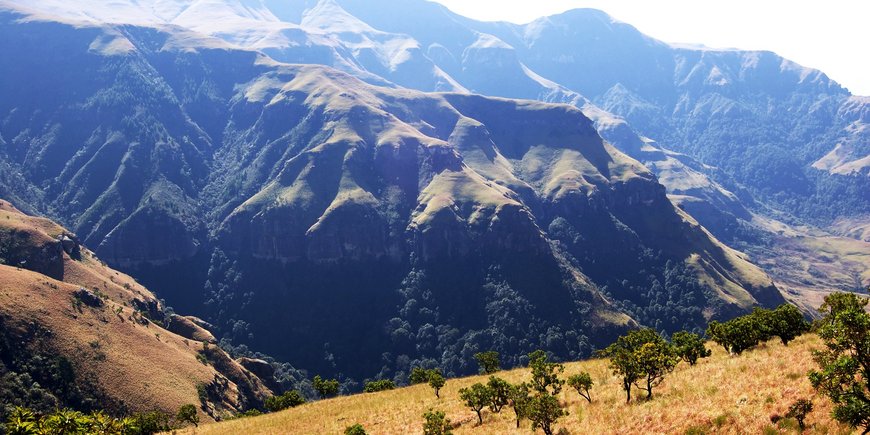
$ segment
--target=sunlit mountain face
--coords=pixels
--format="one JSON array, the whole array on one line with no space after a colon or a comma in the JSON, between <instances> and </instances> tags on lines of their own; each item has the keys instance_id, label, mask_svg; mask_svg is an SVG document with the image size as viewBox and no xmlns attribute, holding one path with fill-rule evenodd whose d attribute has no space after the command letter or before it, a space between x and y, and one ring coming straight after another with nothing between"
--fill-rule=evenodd
<instances>
[{"instance_id":1,"label":"sunlit mountain face","mask_svg":"<svg viewBox=\"0 0 870 435\"><path fill-rule=\"evenodd\" d=\"M144 1L30 2L0 1L0 194L20 209L57 218L107 262L139 278L171 306L211 321L219 338L317 372L354 378L405 376L410 367L425 362L457 375L472 372L470 354L491 348L503 353L505 365L520 364L520 356L540 347L563 359L586 356L629 327L642 324L663 331L702 329L708 321L791 300L810 301L809 282L851 287L868 281L870 273L852 253L868 251L868 99L852 95L818 71L799 66L772 53L678 47L654 40L596 10L575 10L522 25L472 21L426 1ZM806 258L782 264L810 238L832 244L827 262ZM844 271L828 275L832 263Z\"/></svg>"}]
</instances>

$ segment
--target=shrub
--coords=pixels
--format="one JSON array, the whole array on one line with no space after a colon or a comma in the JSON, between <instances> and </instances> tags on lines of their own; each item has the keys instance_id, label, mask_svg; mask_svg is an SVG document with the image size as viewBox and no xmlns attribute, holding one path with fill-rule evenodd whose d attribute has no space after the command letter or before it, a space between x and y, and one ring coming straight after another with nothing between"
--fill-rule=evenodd
<instances>
[{"instance_id":1,"label":"shrub","mask_svg":"<svg viewBox=\"0 0 870 435\"><path fill-rule=\"evenodd\" d=\"M468 407L475 411L479 419L479 423L482 424L482 409L491 404L492 391L488 387L480 383L475 383L469 388L462 388L459 390L460 398Z\"/></svg>"},{"instance_id":2,"label":"shrub","mask_svg":"<svg viewBox=\"0 0 870 435\"><path fill-rule=\"evenodd\" d=\"M552 395L540 393L529 400L528 407L528 417L532 422L532 430L540 428L547 435L553 435L552 426L559 418L568 414L561 407L556 397Z\"/></svg>"},{"instance_id":3,"label":"shrub","mask_svg":"<svg viewBox=\"0 0 870 435\"><path fill-rule=\"evenodd\" d=\"M584 397L589 402L591 402L591 396L589 391L592 387L594 383L589 373L585 372L582 372L578 374L570 376L567 381L568 385L576 390L580 396Z\"/></svg>"},{"instance_id":4,"label":"shrub","mask_svg":"<svg viewBox=\"0 0 870 435\"><path fill-rule=\"evenodd\" d=\"M339 389L339 382L334 379L328 379L324 380L318 375L314 377L312 382L312 386L321 398L321 399L332 396L337 394Z\"/></svg>"},{"instance_id":5,"label":"shrub","mask_svg":"<svg viewBox=\"0 0 870 435\"><path fill-rule=\"evenodd\" d=\"M134 429L129 432L138 435L149 435L170 430L169 422L170 418L170 415L160 411L154 411L150 412L138 413L129 418L129 426Z\"/></svg>"},{"instance_id":6,"label":"shrub","mask_svg":"<svg viewBox=\"0 0 870 435\"><path fill-rule=\"evenodd\" d=\"M347 427L344 431L344 435L365 435L367 434L363 426L362 425L357 423L357 424L352 425Z\"/></svg>"},{"instance_id":7,"label":"shrub","mask_svg":"<svg viewBox=\"0 0 870 435\"><path fill-rule=\"evenodd\" d=\"M623 377L623 388L626 393L626 402L630 402L632 385L646 391L648 401L653 395L652 390L663 380L664 376L672 371L679 360L672 346L663 339L658 333L650 328L629 331L625 336L619 337L616 342L607 347L600 353L610 358L610 366L614 374Z\"/></svg>"},{"instance_id":8,"label":"shrub","mask_svg":"<svg viewBox=\"0 0 870 435\"><path fill-rule=\"evenodd\" d=\"M176 416L176 420L180 422L185 422L190 423L197 427L200 421L199 417L197 413L196 406L192 404L185 404L180 407Z\"/></svg>"},{"instance_id":9,"label":"shrub","mask_svg":"<svg viewBox=\"0 0 870 435\"><path fill-rule=\"evenodd\" d=\"M273 396L266 399L265 404L266 409L271 412L276 412L281 410L298 406L305 403L305 400L297 390L289 390L278 396Z\"/></svg>"},{"instance_id":10,"label":"shrub","mask_svg":"<svg viewBox=\"0 0 870 435\"><path fill-rule=\"evenodd\" d=\"M440 411L434 411L430 409L423 415L424 419L423 430L424 435L452 435L450 420L445 417L445 413Z\"/></svg>"},{"instance_id":11,"label":"shrub","mask_svg":"<svg viewBox=\"0 0 870 435\"><path fill-rule=\"evenodd\" d=\"M768 323L767 327L769 334L780 338L783 345L787 345L791 341L809 330L810 325L805 319L802 313L794 305L788 304L783 304L768 314Z\"/></svg>"},{"instance_id":12,"label":"shrub","mask_svg":"<svg viewBox=\"0 0 870 435\"><path fill-rule=\"evenodd\" d=\"M532 373L532 379L531 388L540 393L555 395L559 393L565 381L558 378L558 375L564 372L564 366L559 363L550 362L545 352L541 350L536 350L528 355L529 359L528 365Z\"/></svg>"},{"instance_id":13,"label":"shrub","mask_svg":"<svg viewBox=\"0 0 870 435\"><path fill-rule=\"evenodd\" d=\"M367 382L364 387L364 392L369 393L390 390L394 389L395 385L393 381L384 379L386 380L378 380Z\"/></svg>"},{"instance_id":14,"label":"shrub","mask_svg":"<svg viewBox=\"0 0 870 435\"><path fill-rule=\"evenodd\" d=\"M698 359L711 356L711 351L705 347L704 340L698 335L690 332L680 331L673 334L672 339L672 343L677 356L691 365L695 365Z\"/></svg>"},{"instance_id":15,"label":"shrub","mask_svg":"<svg viewBox=\"0 0 870 435\"><path fill-rule=\"evenodd\" d=\"M509 397L511 385L506 381L495 376L490 376L487 386L490 391L490 400L489 407L493 412L498 413L503 407L509 403Z\"/></svg>"},{"instance_id":16,"label":"shrub","mask_svg":"<svg viewBox=\"0 0 870 435\"><path fill-rule=\"evenodd\" d=\"M529 385L526 383L522 383L517 385L511 385L509 389L508 401L508 405L512 407L514 410L516 418L516 427L519 428L521 420L528 417L528 407L531 399L529 395L530 391Z\"/></svg>"},{"instance_id":17,"label":"shrub","mask_svg":"<svg viewBox=\"0 0 870 435\"><path fill-rule=\"evenodd\" d=\"M755 346L761 341L767 337L762 325L759 322L758 316L747 315L736 318L723 323L717 321L713 321L708 325L707 334L713 341L722 346L729 354L738 355L744 351Z\"/></svg>"},{"instance_id":18,"label":"shrub","mask_svg":"<svg viewBox=\"0 0 870 435\"><path fill-rule=\"evenodd\" d=\"M813 352L814 361L818 364L819 369L810 371L809 378L814 388L831 399L834 405L833 416L838 421L849 424L854 427L863 427L866 433L870 428L870 390L868 386L866 367L870 367L870 315L864 309L868 301L853 294L834 293L825 297L825 301L819 310L823 317L819 324L818 334L823 341L825 348Z\"/></svg>"},{"instance_id":19,"label":"shrub","mask_svg":"<svg viewBox=\"0 0 870 435\"><path fill-rule=\"evenodd\" d=\"M429 371L420 367L413 367L411 373L409 377L409 384L412 385L428 382L429 378Z\"/></svg>"},{"instance_id":20,"label":"shrub","mask_svg":"<svg viewBox=\"0 0 870 435\"><path fill-rule=\"evenodd\" d=\"M446 382L445 378L441 375L440 371L433 371L428 376L430 388L431 386L435 392L436 398L441 398L439 393L440 389L444 386Z\"/></svg>"},{"instance_id":21,"label":"shrub","mask_svg":"<svg viewBox=\"0 0 870 435\"><path fill-rule=\"evenodd\" d=\"M498 352L494 351L479 352L473 355L479 366L481 374L491 374L500 371L500 356Z\"/></svg>"}]
</instances>

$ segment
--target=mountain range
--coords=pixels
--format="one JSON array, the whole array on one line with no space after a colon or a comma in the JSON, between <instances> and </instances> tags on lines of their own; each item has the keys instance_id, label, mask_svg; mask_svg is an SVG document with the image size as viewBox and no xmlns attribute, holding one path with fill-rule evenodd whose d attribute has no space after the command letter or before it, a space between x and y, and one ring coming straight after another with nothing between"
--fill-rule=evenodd
<instances>
[{"instance_id":1,"label":"mountain range","mask_svg":"<svg viewBox=\"0 0 870 435\"><path fill-rule=\"evenodd\" d=\"M540 347L562 358L587 356L626 328L641 324L667 331L702 329L707 321L790 300L808 305L818 285L858 288L870 283L868 98L854 96L821 73L769 53L676 46L657 41L597 10L575 10L522 25L470 21L434 3L415 0L228 1L0 1L0 10L0 194L24 211L55 217L111 265L132 274L176 308L208 319L226 341L319 372L360 380L372 376L403 378L412 365L437 365L450 374L469 374L472 353L492 348L503 353L507 366L521 363L521 355Z\"/></svg>"}]
</instances>

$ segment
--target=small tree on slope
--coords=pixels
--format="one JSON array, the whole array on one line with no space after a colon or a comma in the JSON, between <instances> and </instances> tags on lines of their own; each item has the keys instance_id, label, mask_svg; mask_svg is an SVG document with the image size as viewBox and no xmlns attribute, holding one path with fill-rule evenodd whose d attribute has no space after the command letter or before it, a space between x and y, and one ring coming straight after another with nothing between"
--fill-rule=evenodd
<instances>
[{"instance_id":1,"label":"small tree on slope","mask_svg":"<svg viewBox=\"0 0 870 435\"><path fill-rule=\"evenodd\" d=\"M826 297L820 311L824 316L817 331L826 348L813 352L813 357L820 369L810 371L809 378L814 388L831 399L834 405L833 417L838 421L862 428L864 434L870 433L870 315L864 309L868 299L860 298L853 294L831 294Z\"/></svg>"}]
</instances>

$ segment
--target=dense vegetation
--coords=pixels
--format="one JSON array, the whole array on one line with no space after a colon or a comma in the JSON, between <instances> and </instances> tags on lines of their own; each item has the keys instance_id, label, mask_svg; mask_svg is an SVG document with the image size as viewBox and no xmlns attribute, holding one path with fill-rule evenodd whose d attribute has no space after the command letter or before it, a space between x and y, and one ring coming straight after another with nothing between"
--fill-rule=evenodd
<instances>
[{"instance_id":1,"label":"dense vegetation","mask_svg":"<svg viewBox=\"0 0 870 435\"><path fill-rule=\"evenodd\" d=\"M39 328L36 323L32 323L32 330L26 331L28 346L22 346L20 338L12 335L4 323L4 319L0 316L0 425L10 417L18 407L32 409L33 415L49 413L59 408L71 408L85 412L105 410L113 414L124 414L127 410L123 403L116 403L108 398L96 386L96 382L76 372L72 363L65 357L41 348L41 340L50 332Z\"/></svg>"}]
</instances>

